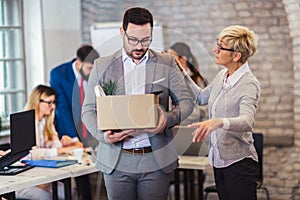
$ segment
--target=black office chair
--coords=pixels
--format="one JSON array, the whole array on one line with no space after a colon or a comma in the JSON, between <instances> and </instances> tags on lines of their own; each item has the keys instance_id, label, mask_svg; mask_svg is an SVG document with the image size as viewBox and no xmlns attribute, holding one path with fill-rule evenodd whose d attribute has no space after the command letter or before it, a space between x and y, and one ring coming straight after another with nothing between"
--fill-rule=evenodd
<instances>
[{"instance_id":1,"label":"black office chair","mask_svg":"<svg viewBox=\"0 0 300 200\"><path fill-rule=\"evenodd\" d=\"M266 187L262 186L263 182L263 134L261 133L253 133L254 143L255 148L257 152L259 161L259 174L257 182L257 189L261 189L265 191L266 196L267 200L270 200L269 193L268 189ZM208 194L211 193L217 193L217 190L215 185L211 186L209 186L204 189L205 194L204 199L207 200Z\"/></svg>"}]
</instances>

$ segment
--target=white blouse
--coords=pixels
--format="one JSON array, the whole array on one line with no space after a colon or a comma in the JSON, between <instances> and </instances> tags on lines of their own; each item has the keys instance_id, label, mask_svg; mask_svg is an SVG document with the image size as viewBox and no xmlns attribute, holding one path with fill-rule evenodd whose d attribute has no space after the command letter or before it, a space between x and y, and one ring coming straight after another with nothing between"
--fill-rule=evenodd
<instances>
[{"instance_id":1,"label":"white blouse","mask_svg":"<svg viewBox=\"0 0 300 200\"><path fill-rule=\"evenodd\" d=\"M44 134L43 135L44 128L46 121L44 117L41 121L36 120L36 146L38 147L39 157L53 157L57 156L57 148L61 148L62 146L62 144L59 139L56 130L53 131L57 134L55 134L52 141L45 141Z\"/></svg>"}]
</instances>

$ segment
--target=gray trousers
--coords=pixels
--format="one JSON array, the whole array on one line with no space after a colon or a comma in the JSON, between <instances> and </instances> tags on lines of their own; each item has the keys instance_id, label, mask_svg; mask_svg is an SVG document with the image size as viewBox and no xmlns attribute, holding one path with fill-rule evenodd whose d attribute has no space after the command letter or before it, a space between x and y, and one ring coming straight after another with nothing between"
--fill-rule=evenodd
<instances>
[{"instance_id":1,"label":"gray trousers","mask_svg":"<svg viewBox=\"0 0 300 200\"><path fill-rule=\"evenodd\" d=\"M104 179L106 187L109 200L166 200L168 196L168 191L170 175L165 173L159 168L157 163L152 153L141 155L135 155L128 153L122 152L117 168L113 172L112 174L104 174Z\"/></svg>"}]
</instances>

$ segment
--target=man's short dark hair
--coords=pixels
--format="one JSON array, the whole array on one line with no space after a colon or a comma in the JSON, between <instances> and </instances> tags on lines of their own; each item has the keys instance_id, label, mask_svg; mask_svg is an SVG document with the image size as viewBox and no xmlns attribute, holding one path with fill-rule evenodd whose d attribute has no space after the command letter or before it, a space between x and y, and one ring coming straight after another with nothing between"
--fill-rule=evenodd
<instances>
[{"instance_id":1,"label":"man's short dark hair","mask_svg":"<svg viewBox=\"0 0 300 200\"><path fill-rule=\"evenodd\" d=\"M99 55L97 51L90 45L84 45L82 46L78 49L76 53L77 59L78 59L82 62L86 62L91 63L93 64L95 59L99 58Z\"/></svg>"},{"instance_id":2,"label":"man's short dark hair","mask_svg":"<svg viewBox=\"0 0 300 200\"><path fill-rule=\"evenodd\" d=\"M124 13L123 22L123 27L124 31L126 31L129 23L131 23L137 25L142 25L150 23L152 29L153 25L153 17L150 11L144 8L138 7L134 7L129 9Z\"/></svg>"}]
</instances>

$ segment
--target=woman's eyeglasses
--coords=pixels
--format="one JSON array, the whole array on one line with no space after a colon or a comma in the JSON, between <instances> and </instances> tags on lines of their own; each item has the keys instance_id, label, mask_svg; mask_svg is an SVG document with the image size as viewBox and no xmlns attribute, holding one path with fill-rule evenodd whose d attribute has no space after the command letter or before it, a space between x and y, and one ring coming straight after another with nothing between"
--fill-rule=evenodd
<instances>
[{"instance_id":1,"label":"woman's eyeglasses","mask_svg":"<svg viewBox=\"0 0 300 200\"><path fill-rule=\"evenodd\" d=\"M235 50L234 49L230 49L222 47L219 43L219 42L218 38L216 42L217 48L217 53L219 54L221 50L229 51L234 52Z\"/></svg>"},{"instance_id":2,"label":"woman's eyeglasses","mask_svg":"<svg viewBox=\"0 0 300 200\"><path fill-rule=\"evenodd\" d=\"M45 103L46 103L50 106L57 104L56 103L56 101L48 101L41 99L40 98L40 102Z\"/></svg>"}]
</instances>

